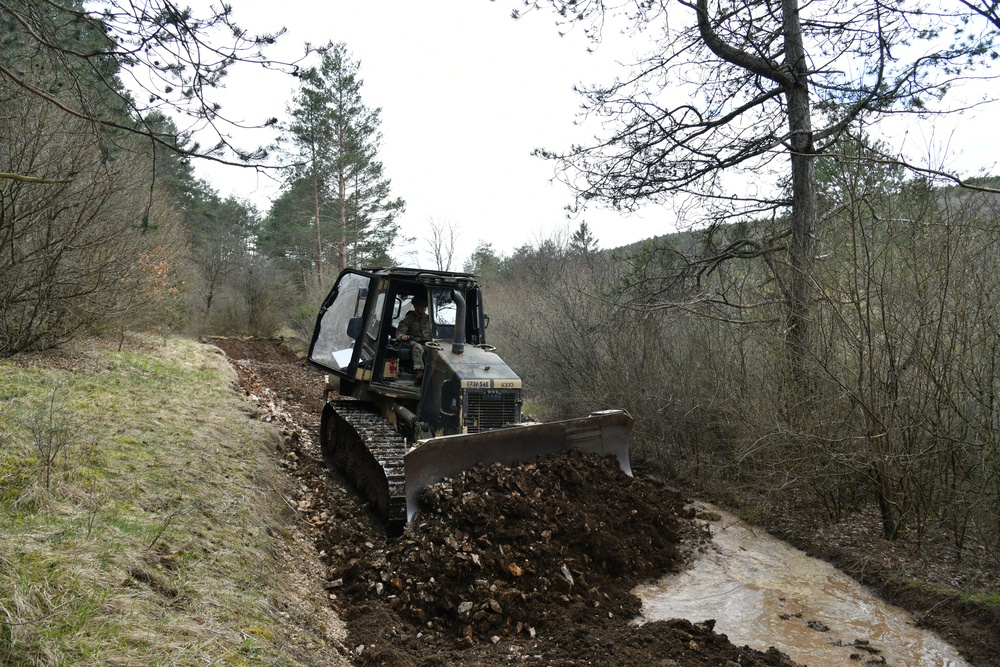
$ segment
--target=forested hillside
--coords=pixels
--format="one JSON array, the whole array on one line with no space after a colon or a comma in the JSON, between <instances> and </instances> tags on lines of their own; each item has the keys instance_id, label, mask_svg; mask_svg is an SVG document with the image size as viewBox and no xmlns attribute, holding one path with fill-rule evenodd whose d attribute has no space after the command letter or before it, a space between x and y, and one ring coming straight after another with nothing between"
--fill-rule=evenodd
<instances>
[{"instance_id":1,"label":"forested hillside","mask_svg":"<svg viewBox=\"0 0 1000 667\"><path fill-rule=\"evenodd\" d=\"M627 408L637 420L634 455L654 461L671 475L723 498L741 503L760 521L790 503L820 522L836 522L857 511L877 513L883 539L892 540L932 529L949 535L955 565L968 558L995 559L1000 542L1000 450L997 409L1000 278L995 268L1000 251L1000 195L953 188L938 189L862 170L842 169L825 181L827 220L817 244L822 253L815 279L810 353L799 370L788 365L780 288L788 268L757 251L774 244L782 221L745 223L662 237L628 247L601 252L586 244L553 242L527 246L507 258L486 257L483 265L494 343L526 379L532 405L548 419L609 407Z\"/></svg>"}]
</instances>

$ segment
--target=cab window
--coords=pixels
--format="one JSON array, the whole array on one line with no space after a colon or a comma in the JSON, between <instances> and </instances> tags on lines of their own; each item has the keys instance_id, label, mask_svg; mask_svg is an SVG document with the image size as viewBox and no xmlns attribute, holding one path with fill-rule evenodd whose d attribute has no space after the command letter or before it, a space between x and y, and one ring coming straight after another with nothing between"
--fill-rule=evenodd
<instances>
[{"instance_id":1,"label":"cab window","mask_svg":"<svg viewBox=\"0 0 1000 667\"><path fill-rule=\"evenodd\" d=\"M309 357L311 361L331 370L340 371L347 369L352 359L357 338L362 332L361 323L368 297L370 277L362 274L344 273L326 299L323 312L318 321Z\"/></svg>"}]
</instances>

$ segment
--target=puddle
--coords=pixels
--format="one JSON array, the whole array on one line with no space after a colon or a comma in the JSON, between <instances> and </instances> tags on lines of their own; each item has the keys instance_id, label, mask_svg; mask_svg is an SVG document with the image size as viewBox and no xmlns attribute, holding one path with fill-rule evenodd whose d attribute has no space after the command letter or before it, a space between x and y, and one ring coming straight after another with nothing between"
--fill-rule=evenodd
<instances>
[{"instance_id":1,"label":"puddle","mask_svg":"<svg viewBox=\"0 0 1000 667\"><path fill-rule=\"evenodd\" d=\"M695 622L716 619L715 632L726 634L733 643L763 650L773 645L797 662L813 667L838 667L847 665L884 664L900 667L969 667L955 649L930 632L914 627L910 613L875 598L868 590L827 563L808 556L759 529L752 528L712 506L699 504L697 509L717 513L722 519L710 523L714 542L689 570L635 589L644 604L639 622L683 618Z\"/></svg>"}]
</instances>

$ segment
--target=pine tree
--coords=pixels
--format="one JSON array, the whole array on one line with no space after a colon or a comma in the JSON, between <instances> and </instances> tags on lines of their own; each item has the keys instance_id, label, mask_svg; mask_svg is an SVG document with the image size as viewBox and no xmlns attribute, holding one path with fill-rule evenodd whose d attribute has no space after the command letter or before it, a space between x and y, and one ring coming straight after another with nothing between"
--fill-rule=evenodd
<instances>
[{"instance_id":1,"label":"pine tree","mask_svg":"<svg viewBox=\"0 0 1000 667\"><path fill-rule=\"evenodd\" d=\"M362 100L359 64L351 58L344 43L331 43L321 50L321 63L303 74L300 88L289 108L291 120L284 129L283 141L287 144L296 164L290 171L286 187L272 208L265 239L283 240L283 247L268 247L269 251L289 259L313 258L318 282L323 282L324 265L335 262L341 269L350 264L385 264L391 261L388 253L399 234L397 217L404 209L403 199L391 197L390 183L377 156L381 141L379 110L367 107ZM312 250L308 251L304 245L306 235L311 236Z\"/></svg>"},{"instance_id":2,"label":"pine tree","mask_svg":"<svg viewBox=\"0 0 1000 667\"><path fill-rule=\"evenodd\" d=\"M480 241L473 253L466 261L463 266L463 271L478 275L482 283L491 282L498 276L503 261L502 257L497 254L491 243L484 241Z\"/></svg>"},{"instance_id":3,"label":"pine tree","mask_svg":"<svg viewBox=\"0 0 1000 667\"><path fill-rule=\"evenodd\" d=\"M587 223L584 220L572 235L569 242L569 249L572 254L586 256L598 251L598 244L597 240L593 235Z\"/></svg>"}]
</instances>

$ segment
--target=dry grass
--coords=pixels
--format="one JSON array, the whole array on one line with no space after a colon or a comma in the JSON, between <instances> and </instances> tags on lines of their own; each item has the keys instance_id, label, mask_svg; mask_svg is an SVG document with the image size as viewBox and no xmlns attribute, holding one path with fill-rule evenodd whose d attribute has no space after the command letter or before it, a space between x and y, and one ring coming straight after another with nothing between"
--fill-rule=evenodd
<instances>
[{"instance_id":1,"label":"dry grass","mask_svg":"<svg viewBox=\"0 0 1000 667\"><path fill-rule=\"evenodd\" d=\"M285 505L289 483L273 462L274 433L247 414L245 405L232 389L235 376L226 359L192 340L135 338L119 353L115 344L92 341L71 354L23 357L0 362L0 663L7 665L259 665L325 664L337 660L338 624L315 591L302 581L317 564L308 541L296 538L297 516ZM54 456L37 434L68 429L74 434Z\"/></svg>"}]
</instances>

